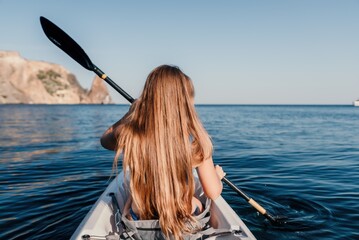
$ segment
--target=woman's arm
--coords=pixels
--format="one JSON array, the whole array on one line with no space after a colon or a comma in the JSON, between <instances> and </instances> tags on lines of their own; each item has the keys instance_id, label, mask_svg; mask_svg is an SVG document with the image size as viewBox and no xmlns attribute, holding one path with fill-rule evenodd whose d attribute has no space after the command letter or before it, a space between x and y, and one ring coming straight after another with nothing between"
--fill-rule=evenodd
<instances>
[{"instance_id":1,"label":"woman's arm","mask_svg":"<svg viewBox=\"0 0 359 240\"><path fill-rule=\"evenodd\" d=\"M220 166L218 164L215 168L212 158L205 160L204 161L201 165L196 168L203 190L207 197L213 200L214 200L221 194L223 187L221 180L225 175L225 174Z\"/></svg>"},{"instance_id":2,"label":"woman's arm","mask_svg":"<svg viewBox=\"0 0 359 240\"><path fill-rule=\"evenodd\" d=\"M117 128L121 125L128 116L133 110L132 104L128 112L118 121L105 131L100 140L102 146L107 149L110 150L115 151L117 147L117 137L115 133Z\"/></svg>"},{"instance_id":3,"label":"woman's arm","mask_svg":"<svg viewBox=\"0 0 359 240\"><path fill-rule=\"evenodd\" d=\"M108 129L105 132L102 136L100 140L101 144L105 149L112 150L112 151L116 150L117 139L116 138L114 133L114 129L119 125L122 119L121 119Z\"/></svg>"}]
</instances>

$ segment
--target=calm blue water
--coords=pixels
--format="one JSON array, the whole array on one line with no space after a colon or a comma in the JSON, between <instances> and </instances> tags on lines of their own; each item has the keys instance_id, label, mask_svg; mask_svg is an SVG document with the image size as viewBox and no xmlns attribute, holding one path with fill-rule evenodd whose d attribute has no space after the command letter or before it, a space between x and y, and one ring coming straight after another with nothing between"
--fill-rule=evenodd
<instances>
[{"instance_id":1,"label":"calm blue water","mask_svg":"<svg viewBox=\"0 0 359 240\"><path fill-rule=\"evenodd\" d=\"M215 162L223 166L229 179L268 210L274 216L287 216L286 223L274 227L235 193L226 187L223 193L224 197L236 211L258 239L359 239L359 108L348 106L197 106L198 110L205 125L212 137L215 146L214 157ZM68 239L89 209L107 185L111 173L113 153L102 149L99 143L99 138L107 127L123 115L129 107L125 106L46 106L2 105L0 112L0 239Z\"/></svg>"}]
</instances>

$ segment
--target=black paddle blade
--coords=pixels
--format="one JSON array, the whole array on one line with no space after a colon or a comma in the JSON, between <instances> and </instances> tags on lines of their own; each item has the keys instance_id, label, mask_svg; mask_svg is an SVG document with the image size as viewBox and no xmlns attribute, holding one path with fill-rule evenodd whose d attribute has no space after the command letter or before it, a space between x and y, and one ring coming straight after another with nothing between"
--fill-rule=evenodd
<instances>
[{"instance_id":1,"label":"black paddle blade","mask_svg":"<svg viewBox=\"0 0 359 240\"><path fill-rule=\"evenodd\" d=\"M65 52L72 58L81 65L88 70L93 71L95 67L88 56L82 48L67 34L61 29L53 23L44 17L40 16L40 22L43 30L48 39Z\"/></svg>"}]
</instances>

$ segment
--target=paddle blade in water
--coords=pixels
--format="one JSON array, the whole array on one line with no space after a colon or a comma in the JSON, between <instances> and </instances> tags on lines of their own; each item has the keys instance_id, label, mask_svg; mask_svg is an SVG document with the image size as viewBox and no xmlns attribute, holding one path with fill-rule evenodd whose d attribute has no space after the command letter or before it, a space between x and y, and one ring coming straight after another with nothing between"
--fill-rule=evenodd
<instances>
[{"instance_id":1,"label":"paddle blade in water","mask_svg":"<svg viewBox=\"0 0 359 240\"><path fill-rule=\"evenodd\" d=\"M65 52L72 58L81 65L85 68L92 71L94 70L94 66L90 59L82 48L67 34L53 23L44 17L41 16L40 19L41 25L44 32L48 39Z\"/></svg>"},{"instance_id":2,"label":"paddle blade in water","mask_svg":"<svg viewBox=\"0 0 359 240\"><path fill-rule=\"evenodd\" d=\"M273 219L275 220L271 222L273 224L279 226L277 225L282 225L286 224L289 219L288 217L284 216L275 216Z\"/></svg>"}]
</instances>

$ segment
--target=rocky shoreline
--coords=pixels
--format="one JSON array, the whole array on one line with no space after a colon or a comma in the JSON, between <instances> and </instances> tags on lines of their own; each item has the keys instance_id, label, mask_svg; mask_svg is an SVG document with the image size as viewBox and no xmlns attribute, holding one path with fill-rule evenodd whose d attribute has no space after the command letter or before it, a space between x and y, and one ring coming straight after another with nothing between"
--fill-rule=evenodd
<instances>
[{"instance_id":1,"label":"rocky shoreline","mask_svg":"<svg viewBox=\"0 0 359 240\"><path fill-rule=\"evenodd\" d=\"M33 61L22 58L18 52L10 51L0 51L0 104L112 104L113 102L106 85L103 80L96 76L93 80L91 88L88 90L83 88L79 83L75 75L71 73L61 65L39 61Z\"/></svg>"}]
</instances>

